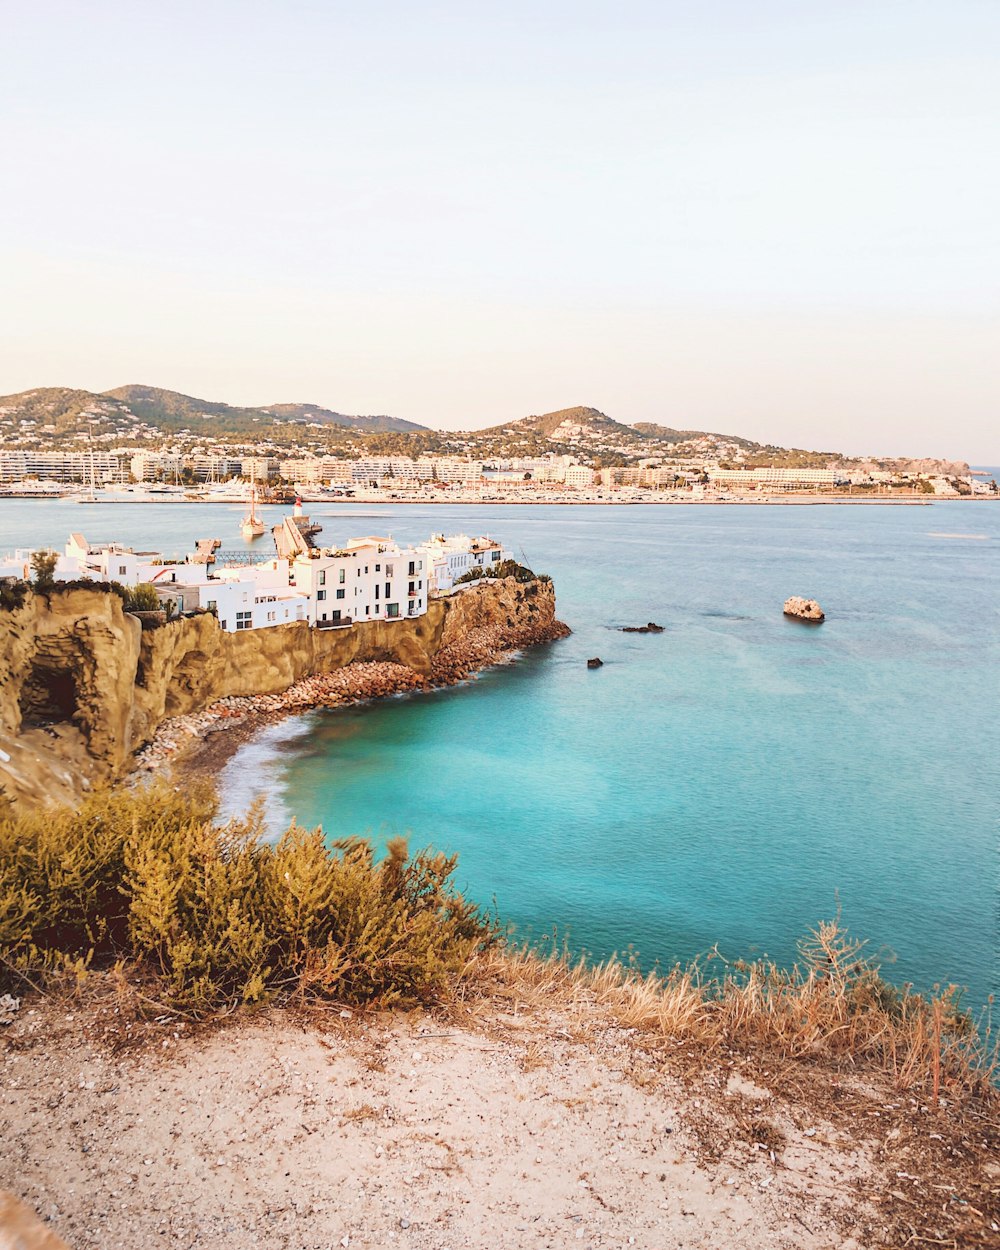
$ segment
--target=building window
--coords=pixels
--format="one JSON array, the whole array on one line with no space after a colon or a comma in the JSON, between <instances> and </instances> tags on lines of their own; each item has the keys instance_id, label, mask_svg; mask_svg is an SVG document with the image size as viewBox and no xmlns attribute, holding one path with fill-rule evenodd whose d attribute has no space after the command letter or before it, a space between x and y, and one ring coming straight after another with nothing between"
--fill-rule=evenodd
<instances>
[{"instance_id":1,"label":"building window","mask_svg":"<svg viewBox=\"0 0 1000 1250\"><path fill-rule=\"evenodd\" d=\"M325 589L317 591L317 601L325 601L327 593Z\"/></svg>"},{"instance_id":2,"label":"building window","mask_svg":"<svg viewBox=\"0 0 1000 1250\"><path fill-rule=\"evenodd\" d=\"M391 592L391 584L386 581L384 588L385 599L389 599Z\"/></svg>"},{"instance_id":3,"label":"building window","mask_svg":"<svg viewBox=\"0 0 1000 1250\"><path fill-rule=\"evenodd\" d=\"M345 590L338 588L336 591L336 599L345 599Z\"/></svg>"},{"instance_id":4,"label":"building window","mask_svg":"<svg viewBox=\"0 0 1000 1250\"><path fill-rule=\"evenodd\" d=\"M390 603L386 605L386 615L390 618L395 618L399 616L399 607L398 603Z\"/></svg>"},{"instance_id":5,"label":"building window","mask_svg":"<svg viewBox=\"0 0 1000 1250\"><path fill-rule=\"evenodd\" d=\"M207 610L211 612L217 612L217 601L213 599L207 601Z\"/></svg>"},{"instance_id":6,"label":"building window","mask_svg":"<svg viewBox=\"0 0 1000 1250\"><path fill-rule=\"evenodd\" d=\"M408 570L408 576L412 577L415 573L415 561L409 561Z\"/></svg>"},{"instance_id":7,"label":"building window","mask_svg":"<svg viewBox=\"0 0 1000 1250\"><path fill-rule=\"evenodd\" d=\"M127 567L123 565L119 565L118 571L120 575L125 575L127 571Z\"/></svg>"},{"instance_id":8,"label":"building window","mask_svg":"<svg viewBox=\"0 0 1000 1250\"><path fill-rule=\"evenodd\" d=\"M381 564L376 564L375 567L375 571L380 573L381 569Z\"/></svg>"},{"instance_id":9,"label":"building window","mask_svg":"<svg viewBox=\"0 0 1000 1250\"><path fill-rule=\"evenodd\" d=\"M492 561L499 561L500 557L500 551L493 550L491 557Z\"/></svg>"},{"instance_id":10,"label":"building window","mask_svg":"<svg viewBox=\"0 0 1000 1250\"><path fill-rule=\"evenodd\" d=\"M332 621L339 621L343 618L340 610L334 610L332 614Z\"/></svg>"},{"instance_id":11,"label":"building window","mask_svg":"<svg viewBox=\"0 0 1000 1250\"><path fill-rule=\"evenodd\" d=\"M318 585L322 586L326 584L326 571L321 569L318 573Z\"/></svg>"},{"instance_id":12,"label":"building window","mask_svg":"<svg viewBox=\"0 0 1000 1250\"><path fill-rule=\"evenodd\" d=\"M243 630L252 628L252 613L247 611L239 612L236 613L236 630Z\"/></svg>"},{"instance_id":13,"label":"building window","mask_svg":"<svg viewBox=\"0 0 1000 1250\"><path fill-rule=\"evenodd\" d=\"M270 622L274 622L276 619L276 613L273 611L269 611L267 614L267 620Z\"/></svg>"},{"instance_id":14,"label":"building window","mask_svg":"<svg viewBox=\"0 0 1000 1250\"><path fill-rule=\"evenodd\" d=\"M386 576L391 578L393 575L394 565L386 563L385 570Z\"/></svg>"},{"instance_id":15,"label":"building window","mask_svg":"<svg viewBox=\"0 0 1000 1250\"><path fill-rule=\"evenodd\" d=\"M378 600L380 596L380 586L376 583L374 587L374 591L375 599Z\"/></svg>"},{"instance_id":16,"label":"building window","mask_svg":"<svg viewBox=\"0 0 1000 1250\"><path fill-rule=\"evenodd\" d=\"M340 584L344 584L346 576L346 570L340 567L339 572L338 580Z\"/></svg>"}]
</instances>

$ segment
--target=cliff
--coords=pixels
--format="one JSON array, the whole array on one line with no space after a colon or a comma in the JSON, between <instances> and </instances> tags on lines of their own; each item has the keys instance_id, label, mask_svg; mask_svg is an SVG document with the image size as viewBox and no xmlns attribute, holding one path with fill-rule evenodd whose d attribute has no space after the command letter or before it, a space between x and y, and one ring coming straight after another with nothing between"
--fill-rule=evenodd
<instances>
[{"instance_id":1,"label":"cliff","mask_svg":"<svg viewBox=\"0 0 1000 1250\"><path fill-rule=\"evenodd\" d=\"M555 596L551 581L482 580L446 598L432 600L424 617L361 623L345 629L317 630L302 622L230 635L211 614L185 618L145 631L116 595L93 588L27 594L22 607L0 613L0 796L27 805L47 800L71 801L92 784L117 778L164 719L196 712L223 697L278 693L308 676L329 673L356 662L384 661L402 665L421 676L430 676L437 658L445 660L474 636L488 631L496 646L509 648L555 635Z\"/></svg>"}]
</instances>

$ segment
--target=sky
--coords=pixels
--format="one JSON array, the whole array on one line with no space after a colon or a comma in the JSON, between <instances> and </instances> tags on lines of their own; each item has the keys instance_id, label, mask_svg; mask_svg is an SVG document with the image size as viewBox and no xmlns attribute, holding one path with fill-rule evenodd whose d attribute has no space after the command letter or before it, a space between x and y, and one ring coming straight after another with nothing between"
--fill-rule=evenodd
<instances>
[{"instance_id":1,"label":"sky","mask_svg":"<svg viewBox=\"0 0 1000 1250\"><path fill-rule=\"evenodd\" d=\"M593 405L614 418L736 433L767 442L859 454L937 455L1000 465L1000 5L994 0L616 0L463 2L290 0L0 0L5 49L0 94L0 394L53 384L99 390L139 382L236 404L312 402L350 413L387 413L443 429L475 428L576 404Z\"/></svg>"}]
</instances>

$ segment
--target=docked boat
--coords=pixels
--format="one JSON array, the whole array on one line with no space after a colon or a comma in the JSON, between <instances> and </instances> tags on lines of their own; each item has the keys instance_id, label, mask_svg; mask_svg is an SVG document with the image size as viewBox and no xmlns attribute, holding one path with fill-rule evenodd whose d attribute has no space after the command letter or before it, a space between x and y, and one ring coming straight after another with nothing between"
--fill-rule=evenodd
<instances>
[{"instance_id":1,"label":"docked boat","mask_svg":"<svg viewBox=\"0 0 1000 1250\"><path fill-rule=\"evenodd\" d=\"M243 519L241 523L241 532L244 539L250 541L263 535L265 531L264 522L256 515L256 487L252 485L250 495L250 511Z\"/></svg>"}]
</instances>

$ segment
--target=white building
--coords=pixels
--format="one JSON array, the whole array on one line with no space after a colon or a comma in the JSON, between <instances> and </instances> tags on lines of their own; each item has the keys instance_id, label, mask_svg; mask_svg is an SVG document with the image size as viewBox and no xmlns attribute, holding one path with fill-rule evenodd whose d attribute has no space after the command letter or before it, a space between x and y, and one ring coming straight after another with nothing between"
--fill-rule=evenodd
<instances>
[{"instance_id":1,"label":"white building","mask_svg":"<svg viewBox=\"0 0 1000 1250\"><path fill-rule=\"evenodd\" d=\"M418 616L426 612L428 596L426 557L416 549L401 548L389 538L370 536L352 540L342 548L302 554L293 562L292 571L295 588L309 599L309 623L328 626L374 620L392 620Z\"/></svg>"},{"instance_id":2,"label":"white building","mask_svg":"<svg viewBox=\"0 0 1000 1250\"><path fill-rule=\"evenodd\" d=\"M449 592L459 577L477 567L486 571L513 557L498 541L488 536L437 535L418 547L402 547L389 537L367 536L353 539L338 549L304 550L290 560L278 557L255 565L215 566L204 560L209 543L201 544L203 550L181 562L165 562L158 553L133 551L118 544L90 545L81 533L73 533L59 557L53 577L58 581L89 579L102 582L113 581L130 588L151 584L164 608L180 614L200 610L214 612L223 630L237 632L303 621L320 628L346 627L359 622L410 619L426 614L430 591ZM0 577L31 578L31 551L20 551L0 562Z\"/></svg>"},{"instance_id":3,"label":"white building","mask_svg":"<svg viewBox=\"0 0 1000 1250\"><path fill-rule=\"evenodd\" d=\"M784 468L763 467L751 469L732 469L710 468L706 471L712 484L749 487L764 487L781 490L813 486L833 486L839 478L837 472L831 469L807 468Z\"/></svg>"},{"instance_id":4,"label":"white building","mask_svg":"<svg viewBox=\"0 0 1000 1250\"><path fill-rule=\"evenodd\" d=\"M446 593L451 590L458 579L476 566L486 569L512 557L511 553L503 549L499 542L487 536L472 538L463 534L446 537L439 533L418 548L426 561L431 588L440 593Z\"/></svg>"}]
</instances>

